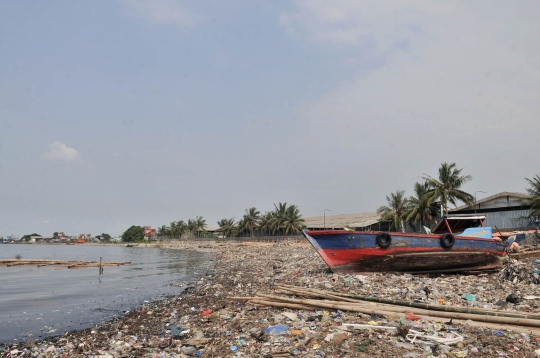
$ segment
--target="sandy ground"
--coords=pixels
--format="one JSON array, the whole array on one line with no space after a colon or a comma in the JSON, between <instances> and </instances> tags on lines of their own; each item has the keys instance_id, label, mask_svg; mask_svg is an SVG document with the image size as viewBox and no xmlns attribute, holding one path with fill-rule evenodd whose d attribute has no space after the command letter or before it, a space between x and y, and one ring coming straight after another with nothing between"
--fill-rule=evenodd
<instances>
[{"instance_id":1,"label":"sandy ground","mask_svg":"<svg viewBox=\"0 0 540 358\"><path fill-rule=\"evenodd\" d=\"M310 245L283 242L277 244L183 243L168 246L175 249L211 251L215 253L214 261L199 279L187 285L182 294L159 301L148 303L129 312L122 317L90 329L66 333L60 336L40 341L29 341L0 348L0 357L20 356L29 357L184 357L192 356L209 357L453 357L535 357L540 339L540 329L514 328L464 321L444 319L434 320L421 318L413 322L395 314L382 315L327 309L296 309L262 306L229 298L235 296L253 296L259 293L278 294L276 285L285 284L353 294L465 307L494 308L511 311L540 312L540 299L521 300L516 304L507 303L505 299L510 292L520 296L540 296L540 291L535 284L505 282L496 273L473 276L453 275L434 277L376 273L349 275L332 273ZM453 344L412 342L394 331L375 328L359 329L344 327L345 323L364 324L369 326L406 327L427 335L441 338L464 337Z\"/></svg>"}]
</instances>

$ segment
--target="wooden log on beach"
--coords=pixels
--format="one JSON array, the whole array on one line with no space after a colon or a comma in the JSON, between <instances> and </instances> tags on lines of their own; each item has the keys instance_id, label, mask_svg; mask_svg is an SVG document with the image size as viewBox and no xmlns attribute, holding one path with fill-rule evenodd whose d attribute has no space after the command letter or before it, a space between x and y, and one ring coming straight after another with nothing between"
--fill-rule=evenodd
<instances>
[{"instance_id":1,"label":"wooden log on beach","mask_svg":"<svg viewBox=\"0 0 540 358\"><path fill-rule=\"evenodd\" d=\"M389 315L398 313L404 313L411 311L406 309L401 309L401 312L397 308L391 311L348 302L338 303L331 303L319 300L299 299L294 299L276 296L261 294L257 294L268 301L290 303L330 309L338 309L346 311L360 312L366 314L374 314ZM540 320L524 318L515 318L490 315L470 314L454 312L431 311L415 309L414 312L421 312L426 315L440 317L450 319L456 319L471 320L483 322L496 323L515 325L540 328Z\"/></svg>"},{"instance_id":2,"label":"wooden log on beach","mask_svg":"<svg viewBox=\"0 0 540 358\"><path fill-rule=\"evenodd\" d=\"M511 330L516 333L524 333L536 336L540 336L540 329L538 329L516 325L484 322L479 322L472 320L452 319L453 324L459 324L468 325L472 327L485 328L489 328L495 330ZM295 309L313 310L317 308L317 307L280 302L276 302L264 300L260 300L253 298L250 302L261 305L275 307ZM444 323L448 321L448 319L434 316L421 315L423 319L440 323ZM407 314L396 312L387 312L386 316L401 318L405 318ZM232 299L245 299L245 297L229 297ZM324 308L323 306L318 308Z\"/></svg>"},{"instance_id":3,"label":"wooden log on beach","mask_svg":"<svg viewBox=\"0 0 540 358\"><path fill-rule=\"evenodd\" d=\"M339 300L340 297L346 298L348 302L356 302L363 301L402 306L438 311L463 313L470 314L490 315L515 318L540 319L540 315L524 315L517 312L505 311L492 309L480 308L459 307L439 305L398 300L386 299L382 298L361 296L349 294L325 291L314 289L308 289L295 286L285 285L276 285L277 287L286 289L290 292L296 292L297 295L307 295L312 294L315 296L319 294L326 294L335 299Z\"/></svg>"}]
</instances>

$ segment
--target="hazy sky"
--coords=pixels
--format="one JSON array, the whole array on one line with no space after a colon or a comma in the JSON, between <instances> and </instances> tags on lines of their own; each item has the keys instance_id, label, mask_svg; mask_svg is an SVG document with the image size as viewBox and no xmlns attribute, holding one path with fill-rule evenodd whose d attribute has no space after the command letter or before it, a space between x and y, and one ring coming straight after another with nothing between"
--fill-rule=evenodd
<instances>
[{"instance_id":1,"label":"hazy sky","mask_svg":"<svg viewBox=\"0 0 540 358\"><path fill-rule=\"evenodd\" d=\"M252 205L264 212L280 201L298 205L304 216L321 215L326 207L334 214L373 211L385 202L385 196L394 190L406 190L408 195L423 173L436 175L441 161L455 162L475 179L464 188L472 193L481 189L478 199L503 191L525 192L525 178L540 174L540 2L536 1L323 1L178 1L172 0L62 1L0 1L0 235L36 233L47 235L57 232L119 235L132 224L156 226L201 215L211 224L222 218L239 217Z\"/></svg>"}]
</instances>

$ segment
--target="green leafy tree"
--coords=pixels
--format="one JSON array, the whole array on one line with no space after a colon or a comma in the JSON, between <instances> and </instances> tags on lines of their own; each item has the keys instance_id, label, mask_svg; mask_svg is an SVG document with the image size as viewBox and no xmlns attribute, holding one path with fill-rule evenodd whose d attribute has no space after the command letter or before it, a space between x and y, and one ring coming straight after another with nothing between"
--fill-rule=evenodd
<instances>
[{"instance_id":1,"label":"green leafy tree","mask_svg":"<svg viewBox=\"0 0 540 358\"><path fill-rule=\"evenodd\" d=\"M102 233L101 236L104 240L108 242L110 241L112 237L108 234L106 233Z\"/></svg>"},{"instance_id":2,"label":"green leafy tree","mask_svg":"<svg viewBox=\"0 0 540 358\"><path fill-rule=\"evenodd\" d=\"M271 223L271 229L273 234L280 233L278 234L283 234L283 230L282 230L286 212L287 208L287 202L283 203L279 202L278 205L274 204L274 209L272 218Z\"/></svg>"},{"instance_id":3,"label":"green leafy tree","mask_svg":"<svg viewBox=\"0 0 540 358\"><path fill-rule=\"evenodd\" d=\"M29 241L32 236L42 236L36 233L34 233L32 234L23 235L20 240Z\"/></svg>"},{"instance_id":4,"label":"green leafy tree","mask_svg":"<svg viewBox=\"0 0 540 358\"><path fill-rule=\"evenodd\" d=\"M197 225L195 220L188 219L188 222L186 226L186 229L190 235L190 237L193 237L193 235L196 231Z\"/></svg>"},{"instance_id":5,"label":"green leafy tree","mask_svg":"<svg viewBox=\"0 0 540 358\"><path fill-rule=\"evenodd\" d=\"M432 200L434 199L431 193L432 188L427 181L420 183L415 183L414 189L415 195L409 197L408 201L409 203L409 210L405 213L406 221L420 222L422 231L425 221L431 222L438 214L438 209L437 204Z\"/></svg>"},{"instance_id":6,"label":"green leafy tree","mask_svg":"<svg viewBox=\"0 0 540 358\"><path fill-rule=\"evenodd\" d=\"M205 230L206 224L205 218L204 220L202 216L196 216L195 221L195 231L196 231L198 235Z\"/></svg>"},{"instance_id":7,"label":"green leafy tree","mask_svg":"<svg viewBox=\"0 0 540 358\"><path fill-rule=\"evenodd\" d=\"M470 194L460 189L467 181L473 180L471 175L461 175L462 169L457 169L456 164L455 163L449 164L444 161L439 169L439 177L436 179L424 173L425 177L423 177L433 189L431 191L434 200L439 200L443 207L443 214L448 215L448 203L456 206L457 201L461 201L469 205L473 204L474 197Z\"/></svg>"},{"instance_id":8,"label":"green leafy tree","mask_svg":"<svg viewBox=\"0 0 540 358\"><path fill-rule=\"evenodd\" d=\"M267 234L272 233L273 229L272 225L274 217L274 213L272 212L267 212L262 215L261 216L259 220L259 224L257 228L257 231L261 233Z\"/></svg>"},{"instance_id":9,"label":"green leafy tree","mask_svg":"<svg viewBox=\"0 0 540 358\"><path fill-rule=\"evenodd\" d=\"M170 232L169 227L165 226L167 225L162 225L162 226L158 228L157 233L158 236L166 236L170 235Z\"/></svg>"},{"instance_id":10,"label":"green leafy tree","mask_svg":"<svg viewBox=\"0 0 540 358\"><path fill-rule=\"evenodd\" d=\"M286 235L300 232L303 227L304 229L304 220L301 215L297 206L292 204L288 206L286 202L284 203L279 202L278 205L274 204L274 211L270 213L265 214L265 217L261 219L261 228L265 230L269 229L272 234Z\"/></svg>"},{"instance_id":11,"label":"green leafy tree","mask_svg":"<svg viewBox=\"0 0 540 358\"><path fill-rule=\"evenodd\" d=\"M144 231L143 227L139 226L132 225L130 228L125 231L122 235L122 241L125 242L132 242L143 241L144 239Z\"/></svg>"},{"instance_id":12,"label":"green leafy tree","mask_svg":"<svg viewBox=\"0 0 540 358\"><path fill-rule=\"evenodd\" d=\"M299 208L295 205L290 205L286 210L282 222L282 229L285 235L294 234L300 233L303 228L305 228L305 222L300 213Z\"/></svg>"},{"instance_id":13,"label":"green leafy tree","mask_svg":"<svg viewBox=\"0 0 540 358\"><path fill-rule=\"evenodd\" d=\"M178 236L178 238L181 238L183 234L186 230L187 227L186 223L182 220L178 220L176 223L176 232Z\"/></svg>"},{"instance_id":14,"label":"green leafy tree","mask_svg":"<svg viewBox=\"0 0 540 358\"><path fill-rule=\"evenodd\" d=\"M537 175L531 179L527 178L524 179L530 184L530 187L526 189L529 195L531 196L529 200L529 204L531 205L530 212L530 216L540 216L540 175Z\"/></svg>"},{"instance_id":15,"label":"green leafy tree","mask_svg":"<svg viewBox=\"0 0 540 358\"><path fill-rule=\"evenodd\" d=\"M169 234L171 237L172 238L176 238L178 234L178 232L177 225L175 221L174 221L170 223L169 228Z\"/></svg>"},{"instance_id":16,"label":"green leafy tree","mask_svg":"<svg viewBox=\"0 0 540 358\"><path fill-rule=\"evenodd\" d=\"M405 232L405 225L404 221L406 212L407 212L409 203L407 198L405 198L405 191L399 191L399 190L394 193L391 193L390 196L386 196L387 204L382 206L377 209L377 213L381 214L383 220L391 221L390 230L396 230L400 226L403 233Z\"/></svg>"},{"instance_id":17,"label":"green leafy tree","mask_svg":"<svg viewBox=\"0 0 540 358\"><path fill-rule=\"evenodd\" d=\"M219 232L225 237L231 237L236 228L234 217L230 219L222 219L216 223L220 226L219 227L218 232Z\"/></svg>"},{"instance_id":18,"label":"green leafy tree","mask_svg":"<svg viewBox=\"0 0 540 358\"><path fill-rule=\"evenodd\" d=\"M251 208L245 210L245 213L242 220L239 222L242 226L239 225L239 227L242 231L246 231L249 232L251 237L253 237L253 232L257 229L259 222L260 217L260 213L255 207L251 207Z\"/></svg>"}]
</instances>

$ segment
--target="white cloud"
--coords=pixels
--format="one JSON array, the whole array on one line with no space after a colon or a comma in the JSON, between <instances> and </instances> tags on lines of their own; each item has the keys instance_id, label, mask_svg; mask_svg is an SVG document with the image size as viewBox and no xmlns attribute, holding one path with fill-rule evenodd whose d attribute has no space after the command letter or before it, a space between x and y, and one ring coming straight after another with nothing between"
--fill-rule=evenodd
<instances>
[{"instance_id":1,"label":"white cloud","mask_svg":"<svg viewBox=\"0 0 540 358\"><path fill-rule=\"evenodd\" d=\"M51 222L48 220L42 220L42 223L44 224L48 224Z\"/></svg>"},{"instance_id":2,"label":"white cloud","mask_svg":"<svg viewBox=\"0 0 540 358\"><path fill-rule=\"evenodd\" d=\"M64 144L58 141L56 141L50 145L50 151L43 154L43 158L50 161L60 161L73 162L81 159L78 152L76 149L68 147Z\"/></svg>"},{"instance_id":3,"label":"white cloud","mask_svg":"<svg viewBox=\"0 0 540 358\"><path fill-rule=\"evenodd\" d=\"M120 2L124 4L130 13L145 20L153 23L178 25L186 27L192 27L195 23L195 17L193 13L186 9L179 0L120 0Z\"/></svg>"}]
</instances>

